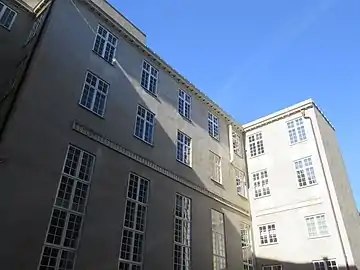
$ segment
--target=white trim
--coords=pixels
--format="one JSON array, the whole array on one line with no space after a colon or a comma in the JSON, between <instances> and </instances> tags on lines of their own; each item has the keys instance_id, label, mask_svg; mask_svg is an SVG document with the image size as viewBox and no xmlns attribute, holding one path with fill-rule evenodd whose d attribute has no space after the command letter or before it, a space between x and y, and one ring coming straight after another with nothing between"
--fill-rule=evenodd
<instances>
[{"instance_id":1,"label":"white trim","mask_svg":"<svg viewBox=\"0 0 360 270\"><path fill-rule=\"evenodd\" d=\"M115 35L109 30L101 24L98 24L95 37L93 43L92 51L99 56L112 65L113 65L113 59L117 58L116 57L116 54L118 42L118 37ZM107 41L109 35L110 35L115 38L115 45L110 43L110 46L114 47L113 57L111 60L105 59L105 57L106 45L109 43L108 40ZM98 36L103 39L105 40L103 49L100 55L96 50L95 52L95 48L96 40ZM99 34L99 29L100 27L104 29L107 33L105 38L100 35Z\"/></svg>"},{"instance_id":2,"label":"white trim","mask_svg":"<svg viewBox=\"0 0 360 270\"><path fill-rule=\"evenodd\" d=\"M13 9L11 8L7 5L0 1L0 2L3 6L3 7L0 11L0 20L1 20L6 10L7 9L8 9L12 12L14 12L14 16L8 27L3 24L0 24L0 26L1 26L8 30L11 30L13 24L16 18L18 13Z\"/></svg>"},{"instance_id":3,"label":"white trim","mask_svg":"<svg viewBox=\"0 0 360 270\"><path fill-rule=\"evenodd\" d=\"M156 97L158 96L158 92L159 76L159 70L153 66L150 62L145 59L144 58L141 64L140 82L140 86L150 94ZM153 92L149 89L150 87L150 85L151 77L155 77L155 76L151 74L152 69L156 70L157 74L156 77L155 92ZM143 70L145 70L146 73L148 73L147 86L148 87L143 86L142 83ZM144 68L144 63L147 63L150 67L150 71L148 71L145 69Z\"/></svg>"},{"instance_id":4,"label":"white trim","mask_svg":"<svg viewBox=\"0 0 360 270\"><path fill-rule=\"evenodd\" d=\"M143 106L139 104L138 104L136 108L136 113L134 129L134 134L133 132L134 137L135 137L147 144L148 144L152 146L154 145L155 127L156 119L155 114L151 111ZM141 137L137 135L136 134L136 127L138 119L138 117L144 120L143 132ZM148 123L152 125L152 131L151 138L151 142L145 140L145 135L146 123ZM138 111L139 107L140 107L145 110L145 116L143 119L143 117L138 115ZM147 114L151 114L153 117L153 123L152 123L146 119Z\"/></svg>"},{"instance_id":5,"label":"white trim","mask_svg":"<svg viewBox=\"0 0 360 270\"><path fill-rule=\"evenodd\" d=\"M186 118L186 119L191 121L192 105L192 96L184 90L180 89L178 91L178 111L180 115ZM184 113L182 114L180 111L180 100L184 101L183 102L183 106L182 109ZM187 116L186 117L185 110L187 104L189 107L189 115ZM187 96L188 97L190 98L190 102L186 101ZM184 97L182 97L181 98L180 93L183 93Z\"/></svg>"},{"instance_id":6,"label":"white trim","mask_svg":"<svg viewBox=\"0 0 360 270\"><path fill-rule=\"evenodd\" d=\"M176 151L176 159L181 163L187 166L192 167L192 138L183 132L179 130L177 130ZM178 144L179 142L181 143L183 148L182 155L182 160L178 158ZM188 152L189 158L188 156L189 163L186 163L186 161L184 157L187 150L189 150L189 154ZM184 141L179 141L179 138L178 139L179 134L180 133L183 135ZM186 145L185 143L185 139L188 139L190 145Z\"/></svg>"}]
</instances>

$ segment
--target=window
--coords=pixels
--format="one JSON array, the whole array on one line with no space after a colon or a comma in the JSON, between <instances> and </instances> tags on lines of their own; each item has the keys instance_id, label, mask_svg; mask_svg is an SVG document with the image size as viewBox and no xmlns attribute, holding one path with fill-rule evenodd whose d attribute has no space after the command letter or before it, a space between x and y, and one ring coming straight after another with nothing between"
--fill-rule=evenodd
<instances>
[{"instance_id":1,"label":"window","mask_svg":"<svg viewBox=\"0 0 360 270\"><path fill-rule=\"evenodd\" d=\"M252 174L254 189L254 194L255 198L256 198L262 197L270 195L270 187L269 183L267 170L263 170Z\"/></svg>"},{"instance_id":2,"label":"window","mask_svg":"<svg viewBox=\"0 0 360 270\"><path fill-rule=\"evenodd\" d=\"M179 131L178 130L177 137L177 160L181 162L186 165L191 166L191 138L185 134Z\"/></svg>"},{"instance_id":3,"label":"window","mask_svg":"<svg viewBox=\"0 0 360 270\"><path fill-rule=\"evenodd\" d=\"M264 148L262 134L263 133L259 132L248 137L249 142L250 156L250 157L254 157L260 155L264 153Z\"/></svg>"},{"instance_id":4,"label":"window","mask_svg":"<svg viewBox=\"0 0 360 270\"><path fill-rule=\"evenodd\" d=\"M191 200L188 198L179 194L176 194L175 205L174 231L174 270L190 270L191 264Z\"/></svg>"},{"instance_id":5,"label":"window","mask_svg":"<svg viewBox=\"0 0 360 270\"><path fill-rule=\"evenodd\" d=\"M232 132L232 136L233 148L234 153L238 155L239 157L243 158L243 145L241 135L240 135L236 132Z\"/></svg>"},{"instance_id":6,"label":"window","mask_svg":"<svg viewBox=\"0 0 360 270\"><path fill-rule=\"evenodd\" d=\"M221 157L210 151L209 153L210 159L210 178L216 182L221 183L222 183L221 164Z\"/></svg>"},{"instance_id":7,"label":"window","mask_svg":"<svg viewBox=\"0 0 360 270\"><path fill-rule=\"evenodd\" d=\"M252 247L251 234L251 230L250 225L241 222L240 227L241 238L242 252L243 263L244 265L244 270L253 270L253 260Z\"/></svg>"},{"instance_id":8,"label":"window","mask_svg":"<svg viewBox=\"0 0 360 270\"><path fill-rule=\"evenodd\" d=\"M100 116L104 115L107 97L108 92L109 84L104 81L92 73L87 71L86 75L82 93L80 100L80 105L88 109L96 114Z\"/></svg>"},{"instance_id":9,"label":"window","mask_svg":"<svg viewBox=\"0 0 360 270\"><path fill-rule=\"evenodd\" d=\"M138 138L149 144L153 144L154 129L155 119L155 115L151 112L143 107L139 105L138 104L137 112L135 128L134 135Z\"/></svg>"},{"instance_id":10,"label":"window","mask_svg":"<svg viewBox=\"0 0 360 270\"><path fill-rule=\"evenodd\" d=\"M105 60L111 64L114 58L118 40L113 34L102 26L98 25L97 33L94 44L93 49L93 51Z\"/></svg>"},{"instance_id":11,"label":"window","mask_svg":"<svg viewBox=\"0 0 360 270\"><path fill-rule=\"evenodd\" d=\"M0 25L9 30L11 29L12 25L14 22L17 15L17 13L9 7L4 4L1 1L0 4Z\"/></svg>"},{"instance_id":12,"label":"window","mask_svg":"<svg viewBox=\"0 0 360 270\"><path fill-rule=\"evenodd\" d=\"M152 94L155 95L157 94L158 71L157 69L156 69L146 61L144 59L142 67L141 82L141 86L146 90Z\"/></svg>"},{"instance_id":13,"label":"window","mask_svg":"<svg viewBox=\"0 0 360 270\"><path fill-rule=\"evenodd\" d=\"M263 265L262 270L282 270L282 266L280 265L269 265L268 266L264 266Z\"/></svg>"},{"instance_id":14,"label":"window","mask_svg":"<svg viewBox=\"0 0 360 270\"><path fill-rule=\"evenodd\" d=\"M224 221L224 214L212 209L211 211L212 225L212 231L213 253L213 269L216 270L221 270L226 269L226 261L225 242Z\"/></svg>"},{"instance_id":15,"label":"window","mask_svg":"<svg viewBox=\"0 0 360 270\"><path fill-rule=\"evenodd\" d=\"M125 213L120 252L118 269L120 270L141 269L143 258L143 254L145 235L145 229L147 209L149 186L149 181L134 174L130 173L128 182L127 197L125 208Z\"/></svg>"},{"instance_id":16,"label":"window","mask_svg":"<svg viewBox=\"0 0 360 270\"><path fill-rule=\"evenodd\" d=\"M259 226L260 238L260 244L262 245L273 244L278 242L276 231L275 224L267 224Z\"/></svg>"},{"instance_id":17,"label":"window","mask_svg":"<svg viewBox=\"0 0 360 270\"><path fill-rule=\"evenodd\" d=\"M307 139L304 125L303 118L298 118L287 122L288 132L289 133L290 143L293 144L304 141Z\"/></svg>"},{"instance_id":18,"label":"window","mask_svg":"<svg viewBox=\"0 0 360 270\"><path fill-rule=\"evenodd\" d=\"M314 270L337 270L338 268L337 264L335 259L330 259L328 260L315 261L313 262Z\"/></svg>"},{"instance_id":19,"label":"window","mask_svg":"<svg viewBox=\"0 0 360 270\"><path fill-rule=\"evenodd\" d=\"M248 194L247 185L244 172L243 172L236 168L234 168L235 173L235 177L236 183L237 194L246 198L248 198Z\"/></svg>"},{"instance_id":20,"label":"window","mask_svg":"<svg viewBox=\"0 0 360 270\"><path fill-rule=\"evenodd\" d=\"M219 140L219 122L218 117L209 112L208 113L208 129L209 135L218 140Z\"/></svg>"},{"instance_id":21,"label":"window","mask_svg":"<svg viewBox=\"0 0 360 270\"><path fill-rule=\"evenodd\" d=\"M178 110L181 115L190 120L191 116L191 96L184 91L180 89L179 92Z\"/></svg>"},{"instance_id":22,"label":"window","mask_svg":"<svg viewBox=\"0 0 360 270\"><path fill-rule=\"evenodd\" d=\"M40 26L41 26L46 15L47 11L43 11L42 14L38 15L35 21L27 39L26 44L28 43L38 34Z\"/></svg>"},{"instance_id":23,"label":"window","mask_svg":"<svg viewBox=\"0 0 360 270\"><path fill-rule=\"evenodd\" d=\"M305 217L307 227L308 231L308 234L310 238L314 237L318 237L325 236L329 235L327 223L325 218L325 214L321 214L317 215Z\"/></svg>"},{"instance_id":24,"label":"window","mask_svg":"<svg viewBox=\"0 0 360 270\"><path fill-rule=\"evenodd\" d=\"M71 270L74 268L75 256L80 240L80 232L84 217L90 185L91 177L95 159L93 155L80 149L70 145L67 152L60 181L51 216L40 261L39 270L53 269L56 270Z\"/></svg>"},{"instance_id":25,"label":"window","mask_svg":"<svg viewBox=\"0 0 360 270\"><path fill-rule=\"evenodd\" d=\"M311 185L316 184L316 179L314 170L311 157L308 157L295 161L295 168L297 175L298 183L299 187L303 187Z\"/></svg>"}]
</instances>

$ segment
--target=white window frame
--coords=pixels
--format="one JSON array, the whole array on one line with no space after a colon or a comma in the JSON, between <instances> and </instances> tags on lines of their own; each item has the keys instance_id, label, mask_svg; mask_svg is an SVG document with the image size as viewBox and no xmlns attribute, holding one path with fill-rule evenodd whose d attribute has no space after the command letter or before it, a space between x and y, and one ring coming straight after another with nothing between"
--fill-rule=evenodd
<instances>
[{"instance_id":1,"label":"white window frame","mask_svg":"<svg viewBox=\"0 0 360 270\"><path fill-rule=\"evenodd\" d=\"M113 64L113 60L115 59L118 41L118 38L110 31L105 27L103 25L99 24L97 28L97 30L95 38L93 44L93 52L100 56L102 58L106 61L111 64ZM104 42L103 48L101 52L96 51L95 48L96 43L98 36L100 39L100 40ZM108 46L113 49L114 49L113 54L111 59L109 59L105 58L105 55L107 46ZM99 35L99 29L102 28L102 30L106 32L106 33L104 38L100 33ZM109 39L113 39L115 41L113 42L109 41Z\"/></svg>"},{"instance_id":2,"label":"white window frame","mask_svg":"<svg viewBox=\"0 0 360 270\"><path fill-rule=\"evenodd\" d=\"M337 264L336 259L328 259L324 260L321 260L313 261L313 264L314 270L319 270L323 269L326 270L330 270L339 269ZM317 267L317 264L322 264L323 267Z\"/></svg>"},{"instance_id":3,"label":"white window frame","mask_svg":"<svg viewBox=\"0 0 360 270\"><path fill-rule=\"evenodd\" d=\"M217 183L222 184L222 160L220 156L215 153L211 151L209 151L210 170L210 179ZM218 175L218 179L217 177Z\"/></svg>"},{"instance_id":4,"label":"white window frame","mask_svg":"<svg viewBox=\"0 0 360 270\"><path fill-rule=\"evenodd\" d=\"M140 85L149 93L155 96L157 96L158 92L159 74L159 70L149 63L149 61L143 60L141 68L141 72ZM151 82L155 82L155 89L152 90L150 87L151 86ZM147 65L149 66L149 70L146 70L145 65ZM145 82L145 86L144 84Z\"/></svg>"},{"instance_id":5,"label":"white window frame","mask_svg":"<svg viewBox=\"0 0 360 270\"><path fill-rule=\"evenodd\" d=\"M270 265L262 266L262 270L282 270L282 265L276 264L278 265Z\"/></svg>"},{"instance_id":6,"label":"white window frame","mask_svg":"<svg viewBox=\"0 0 360 270\"><path fill-rule=\"evenodd\" d=\"M258 171L251 174L252 176L253 187L254 193L254 199L264 197L271 196L271 190L269 182L269 178L268 174L267 169L263 169L265 170Z\"/></svg>"},{"instance_id":7,"label":"white window frame","mask_svg":"<svg viewBox=\"0 0 360 270\"><path fill-rule=\"evenodd\" d=\"M137 106L135 123L134 132L134 136L137 138L150 145L153 145L154 141L155 125L155 114L149 110L144 107L140 105ZM141 120L143 120L143 124L142 127L143 131L140 137L136 134L136 130L138 119L141 123ZM147 141L145 137L146 131L146 125L148 125L152 126L151 139L151 141ZM142 116L138 114L140 108L145 110L145 117L142 117ZM152 122L147 119L148 114L153 116L152 117L153 121Z\"/></svg>"},{"instance_id":8,"label":"white window frame","mask_svg":"<svg viewBox=\"0 0 360 270\"><path fill-rule=\"evenodd\" d=\"M252 241L251 226L248 224L244 223L240 223L241 247L242 245L242 256L243 260L244 270L253 270L254 268L254 262L252 245Z\"/></svg>"},{"instance_id":9,"label":"white window frame","mask_svg":"<svg viewBox=\"0 0 360 270\"><path fill-rule=\"evenodd\" d=\"M224 219L224 215L223 213L213 209L211 209L212 228L213 256L213 270L221 270L226 269L227 264L226 257L226 249L225 236Z\"/></svg>"},{"instance_id":10,"label":"white window frame","mask_svg":"<svg viewBox=\"0 0 360 270\"><path fill-rule=\"evenodd\" d=\"M3 17L6 10L9 9L11 13L12 12L14 13L14 17L13 17L11 22L10 22L9 26L5 26L4 24L0 23L0 27L1 26L8 30L11 30L13 24L17 16L17 12L13 9L8 6L2 2L0 0L0 4L4 5L3 6L0 10L0 22L2 18Z\"/></svg>"},{"instance_id":11,"label":"white window frame","mask_svg":"<svg viewBox=\"0 0 360 270\"><path fill-rule=\"evenodd\" d=\"M192 139L186 134L185 133L178 130L177 134L177 138L176 157L177 161L178 161L190 167L192 166ZM179 151L181 151L181 155L179 158ZM178 138L181 137L182 139Z\"/></svg>"},{"instance_id":12,"label":"white window frame","mask_svg":"<svg viewBox=\"0 0 360 270\"><path fill-rule=\"evenodd\" d=\"M238 195L244 197L244 198L248 198L248 190L246 176L244 172L239 169L235 167L233 167L234 169L235 176L236 190Z\"/></svg>"},{"instance_id":13,"label":"white window frame","mask_svg":"<svg viewBox=\"0 0 360 270\"><path fill-rule=\"evenodd\" d=\"M208 112L208 132L211 137L219 141L220 139L220 127L219 118L212 113L210 112Z\"/></svg>"},{"instance_id":14,"label":"white window frame","mask_svg":"<svg viewBox=\"0 0 360 270\"><path fill-rule=\"evenodd\" d=\"M260 132L255 133L248 136L248 142L249 146L250 158L259 156L265 154L265 151L263 137L261 130Z\"/></svg>"},{"instance_id":15,"label":"white window frame","mask_svg":"<svg viewBox=\"0 0 360 270\"><path fill-rule=\"evenodd\" d=\"M307 136L305 126L305 122L303 118L301 117L297 117L299 118L296 118L286 122L290 143L290 145L293 145L298 143L303 142L307 140Z\"/></svg>"},{"instance_id":16,"label":"white window frame","mask_svg":"<svg viewBox=\"0 0 360 270\"><path fill-rule=\"evenodd\" d=\"M310 238L314 238L325 237L330 235L329 231L329 227L327 223L327 221L325 213L321 213L315 215L307 216L305 217L305 221L308 232L308 237ZM312 226L314 227L309 227Z\"/></svg>"},{"instance_id":17,"label":"white window frame","mask_svg":"<svg viewBox=\"0 0 360 270\"><path fill-rule=\"evenodd\" d=\"M242 136L238 133L234 131L233 130L232 134L233 152L238 156L241 158L243 158L244 154L244 149L243 145Z\"/></svg>"},{"instance_id":18,"label":"white window frame","mask_svg":"<svg viewBox=\"0 0 360 270\"><path fill-rule=\"evenodd\" d=\"M311 155L294 161L294 166L297 177L297 184L299 188L302 188L315 185L317 184L317 180L316 178L315 171Z\"/></svg>"},{"instance_id":19,"label":"white window frame","mask_svg":"<svg viewBox=\"0 0 360 270\"><path fill-rule=\"evenodd\" d=\"M186 118L186 119L191 120L191 110L192 98L190 94L181 89L179 89L178 102L178 110L179 114Z\"/></svg>"},{"instance_id":20,"label":"white window frame","mask_svg":"<svg viewBox=\"0 0 360 270\"><path fill-rule=\"evenodd\" d=\"M110 87L109 83L108 83L92 72L91 71L87 71L86 73L82 91L79 102L79 105L84 108L88 110L101 117L103 117L105 113L106 109L107 100L108 92ZM87 105L82 103L85 91L86 91L86 87L95 89L94 90L94 92L90 107L87 107ZM98 113L95 109L95 103L99 94L101 96L104 98L104 103L102 111L102 113ZM91 85L87 81L89 75L94 77L96 79L95 86ZM100 84L105 87L105 92L100 89Z\"/></svg>"},{"instance_id":21,"label":"white window frame","mask_svg":"<svg viewBox=\"0 0 360 270\"><path fill-rule=\"evenodd\" d=\"M259 234L259 240L260 246L262 246L276 244L279 242L278 239L276 228L276 224L274 223L266 223L268 224L263 224L258 226Z\"/></svg>"}]
</instances>

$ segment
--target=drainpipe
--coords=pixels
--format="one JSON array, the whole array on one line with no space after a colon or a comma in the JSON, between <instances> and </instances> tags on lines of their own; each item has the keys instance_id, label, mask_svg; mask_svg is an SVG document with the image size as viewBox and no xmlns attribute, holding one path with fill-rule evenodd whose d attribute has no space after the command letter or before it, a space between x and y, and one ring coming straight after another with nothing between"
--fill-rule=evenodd
<instances>
[{"instance_id":1,"label":"drainpipe","mask_svg":"<svg viewBox=\"0 0 360 270\"><path fill-rule=\"evenodd\" d=\"M337 231L339 236L341 247L345 261L346 265L346 269L349 270L349 266L347 256L345 250L344 244L340 231L339 223L336 215L333 200L331 196L329 185L326 175L325 170L324 164L321 156L317 138L315 134L315 132L312 120L310 117L305 115L305 110L302 110L301 112L304 119L308 119L309 120L313 135L314 135L315 143L317 151L318 156L320 161L322 171L326 186L327 191L330 201L331 208L334 216Z\"/></svg>"}]
</instances>

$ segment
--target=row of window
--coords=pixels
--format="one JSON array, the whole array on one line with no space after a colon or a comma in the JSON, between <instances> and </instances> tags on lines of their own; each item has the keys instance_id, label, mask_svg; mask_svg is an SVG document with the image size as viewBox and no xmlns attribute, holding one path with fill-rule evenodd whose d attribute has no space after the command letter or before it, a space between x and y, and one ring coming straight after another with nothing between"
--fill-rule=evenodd
<instances>
[{"instance_id":1,"label":"row of window","mask_svg":"<svg viewBox=\"0 0 360 270\"><path fill-rule=\"evenodd\" d=\"M338 268L337 264L335 259L331 259L327 260L323 260L315 261L312 262L314 269L315 270L337 270ZM268 265L266 266L262 266L262 270L283 270L282 265Z\"/></svg>"},{"instance_id":2,"label":"row of window","mask_svg":"<svg viewBox=\"0 0 360 270\"><path fill-rule=\"evenodd\" d=\"M305 141L307 138L303 118L300 117L286 122L290 143L292 145L301 142ZM255 157L264 154L265 152L264 144L263 139L262 132L258 132L249 136L248 135L248 140L250 155L250 157Z\"/></svg>"},{"instance_id":3,"label":"row of window","mask_svg":"<svg viewBox=\"0 0 360 270\"><path fill-rule=\"evenodd\" d=\"M10 30L14 22L17 15L17 13L12 9L6 5L4 3L0 2L0 26L1 26L9 30Z\"/></svg>"}]
</instances>

